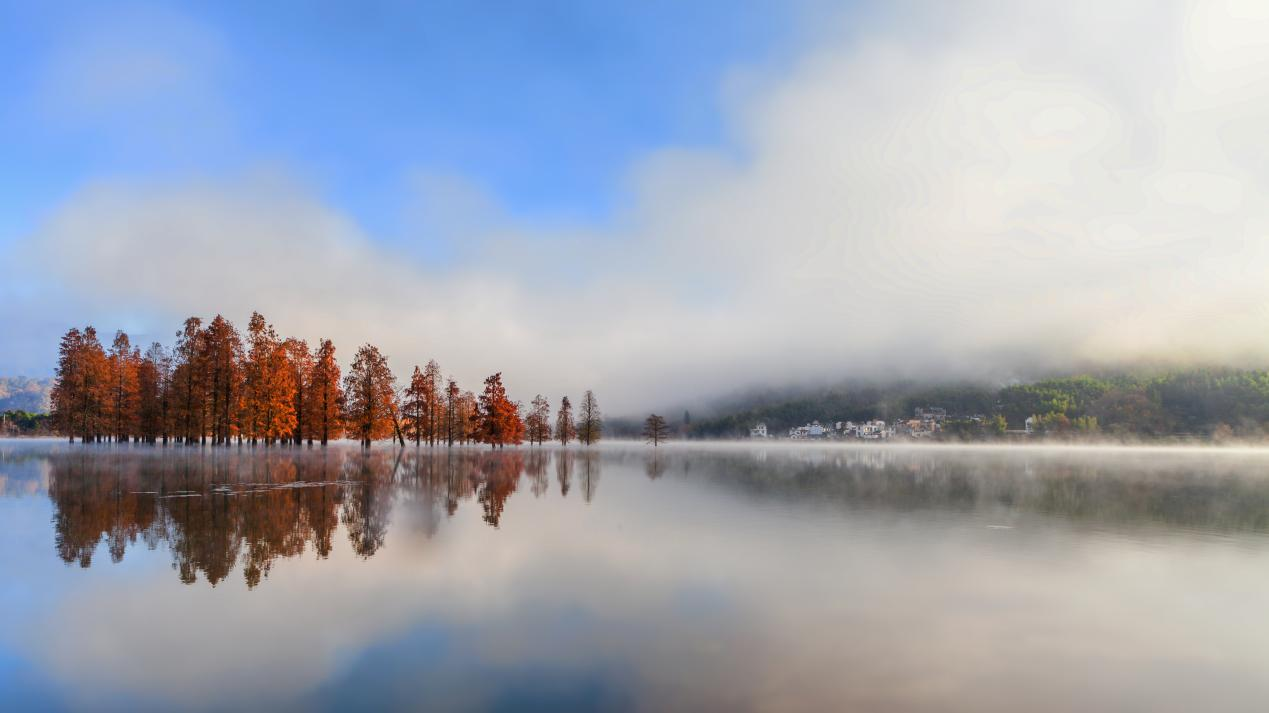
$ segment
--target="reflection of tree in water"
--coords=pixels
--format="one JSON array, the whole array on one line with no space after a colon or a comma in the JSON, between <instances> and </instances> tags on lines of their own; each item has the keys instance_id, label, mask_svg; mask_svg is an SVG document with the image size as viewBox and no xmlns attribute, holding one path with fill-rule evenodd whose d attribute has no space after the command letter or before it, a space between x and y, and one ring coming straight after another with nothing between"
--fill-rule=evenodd
<instances>
[{"instance_id":1,"label":"reflection of tree in water","mask_svg":"<svg viewBox=\"0 0 1269 713\"><path fill-rule=\"evenodd\" d=\"M361 483L362 487L349 496L343 510L342 519L354 551L363 558L368 558L376 553L385 540L392 499L391 486L400 464L401 451L392 452L371 450L361 452L345 461L345 478Z\"/></svg>"},{"instance_id":2,"label":"reflection of tree in water","mask_svg":"<svg viewBox=\"0 0 1269 713\"><path fill-rule=\"evenodd\" d=\"M302 512L304 519L302 526L312 533L312 544L317 557L324 559L330 556L333 546L333 536L338 520L336 509L342 506L344 499L344 488L329 486L337 478L338 470L327 450L322 450L320 459L315 462L304 459L298 461L307 467L299 470L299 475L307 481L311 480L324 484L320 487L298 489L294 490L303 500Z\"/></svg>"},{"instance_id":3,"label":"reflection of tree in water","mask_svg":"<svg viewBox=\"0 0 1269 713\"><path fill-rule=\"evenodd\" d=\"M519 479L524 470L525 464L521 453L517 451L499 453L480 453L478 467L472 470L472 477L480 477L480 482L477 493L477 499L484 511L484 521L494 527L498 527L507 499L516 490Z\"/></svg>"},{"instance_id":4,"label":"reflection of tree in water","mask_svg":"<svg viewBox=\"0 0 1269 713\"><path fill-rule=\"evenodd\" d=\"M417 449L405 449L398 475L398 497L418 519L412 524L430 539L439 529L440 522L450 513L449 489L444 480L449 477L452 466L439 458L425 457L427 450ZM457 499L452 506L457 507Z\"/></svg>"},{"instance_id":5,"label":"reflection of tree in water","mask_svg":"<svg viewBox=\"0 0 1269 713\"><path fill-rule=\"evenodd\" d=\"M655 480L660 478L666 471L668 467L668 463L666 459L661 457L659 453L655 449L647 458L645 462L645 473L650 480Z\"/></svg>"},{"instance_id":6,"label":"reflection of tree in water","mask_svg":"<svg viewBox=\"0 0 1269 713\"><path fill-rule=\"evenodd\" d=\"M467 499L479 503L484 521L497 528L522 475L528 475L534 495L543 495L549 486L547 472L553 457L564 484L573 462L572 453L514 450L494 453L480 449L247 449L221 450L175 447L160 450L88 449L44 454L49 465L48 492L55 506L54 528L59 558L88 568L103 539L115 563L140 540L151 550L165 542L180 580L191 584L201 576L214 586L240 566L249 589L264 581L277 558L294 558L311 551L323 559L333 551L336 529L342 524L353 552L366 559L384 546L393 507L399 503L428 537ZM583 457L583 474L578 475L588 499L593 496L599 468L593 456Z\"/></svg>"},{"instance_id":7,"label":"reflection of tree in water","mask_svg":"<svg viewBox=\"0 0 1269 713\"><path fill-rule=\"evenodd\" d=\"M536 499L545 495L550 486L550 482L547 472L547 465L549 461L549 454L539 449L534 449L527 454L525 460L525 472L531 483L531 492Z\"/></svg>"},{"instance_id":8,"label":"reflection of tree in water","mask_svg":"<svg viewBox=\"0 0 1269 713\"><path fill-rule=\"evenodd\" d=\"M63 455L64 461L80 469L95 465L108 466L99 469L93 477L75 478L62 482L54 479L55 471L50 474L50 491L61 482L54 520L57 552L66 563L78 562L82 568L90 566L95 549L103 537L108 541L112 561L121 561L126 545L135 543L141 534L161 528L153 501L147 503L121 492L121 486L135 475L134 466L123 463L100 463L92 453L76 453Z\"/></svg>"},{"instance_id":9,"label":"reflection of tree in water","mask_svg":"<svg viewBox=\"0 0 1269 713\"><path fill-rule=\"evenodd\" d=\"M574 455L572 451L565 450L557 453L555 457L556 465L556 477L560 487L560 493L562 497L567 497L571 484Z\"/></svg>"},{"instance_id":10,"label":"reflection of tree in water","mask_svg":"<svg viewBox=\"0 0 1269 713\"><path fill-rule=\"evenodd\" d=\"M599 454L589 451L583 451L578 457L577 479L585 502L589 503L593 500L598 484L600 475Z\"/></svg>"}]
</instances>

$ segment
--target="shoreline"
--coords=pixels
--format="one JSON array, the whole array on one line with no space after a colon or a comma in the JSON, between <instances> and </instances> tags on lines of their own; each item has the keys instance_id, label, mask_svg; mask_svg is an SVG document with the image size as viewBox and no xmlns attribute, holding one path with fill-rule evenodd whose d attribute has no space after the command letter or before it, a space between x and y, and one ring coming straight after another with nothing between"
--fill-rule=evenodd
<instances>
[{"instance_id":1,"label":"shoreline","mask_svg":"<svg viewBox=\"0 0 1269 713\"><path fill-rule=\"evenodd\" d=\"M1084 442L981 442L907 441L898 442L798 441L787 439L752 440L748 439L708 439L668 440L655 447L639 439L610 438L589 446L575 443L563 446L557 443L508 445L501 451L566 450L581 452L614 448L641 448L651 453L660 450L720 450L741 451L768 450L792 452L801 451L856 451L1038 452L1145 453L1242 455L1269 455L1269 440L1263 444L1202 442L1189 444ZM89 446L114 448L122 446L138 450L194 449L227 452L252 447L247 443L223 445L171 443L167 444L125 443L91 443ZM487 444L399 446L387 440L373 444L373 449L420 450L439 453L448 450L498 452ZM49 442L77 448L84 445L78 441L71 443L63 436L0 436L0 442ZM257 444L255 450L277 452L321 450L320 444ZM356 440L341 439L330 443L327 447L344 448L360 445Z\"/></svg>"}]
</instances>

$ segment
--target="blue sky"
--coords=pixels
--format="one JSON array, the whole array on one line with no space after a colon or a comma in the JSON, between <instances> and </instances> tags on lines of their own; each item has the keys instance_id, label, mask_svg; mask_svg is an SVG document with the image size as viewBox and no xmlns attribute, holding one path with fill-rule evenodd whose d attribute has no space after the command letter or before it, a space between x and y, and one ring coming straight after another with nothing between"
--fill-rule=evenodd
<instances>
[{"instance_id":1,"label":"blue sky","mask_svg":"<svg viewBox=\"0 0 1269 713\"><path fill-rule=\"evenodd\" d=\"M456 177L490 194L513 216L535 221L602 221L618 206L621 176L635 156L663 145L725 145L727 136L719 111L725 77L746 66L765 72L795 48L802 16L796 3L761 0L687 3L657 0L650 2L380 2L352 3L316 2L135 4L5 2L0 8L0 66L7 67L0 130L7 139L0 174L0 236L11 241L36 228L42 217L88 181L119 177L153 179L230 175L261 164L283 165L382 239L409 239L402 221L412 200L412 178L421 172Z\"/></svg>"},{"instance_id":2,"label":"blue sky","mask_svg":"<svg viewBox=\"0 0 1269 713\"><path fill-rule=\"evenodd\" d=\"M501 370L516 399L600 389L613 410L658 408L748 386L869 376L1009 380L1046 372L1147 361L1262 366L1269 357L1269 142L1269 4L1236 0L1075 0L1053 3L812 0L684 3L661 0L635 3L0 3L0 374L51 374L58 337L75 324L167 342L185 316L222 314L240 325L258 309L285 335L333 338L346 355L364 341L380 345L399 374L434 357L464 385Z\"/></svg>"}]
</instances>

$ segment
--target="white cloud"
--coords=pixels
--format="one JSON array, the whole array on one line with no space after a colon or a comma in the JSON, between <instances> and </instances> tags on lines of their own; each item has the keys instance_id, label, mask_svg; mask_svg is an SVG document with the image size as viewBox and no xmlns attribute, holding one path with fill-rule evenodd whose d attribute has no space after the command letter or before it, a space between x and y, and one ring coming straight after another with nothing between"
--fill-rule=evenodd
<instances>
[{"instance_id":1,"label":"white cloud","mask_svg":"<svg viewBox=\"0 0 1269 713\"><path fill-rule=\"evenodd\" d=\"M168 314L225 312L238 320L257 307L287 332L336 337L346 356L362 341L380 342L400 371L433 355L470 384L492 370L504 369L518 398L596 388L612 410L636 409L758 381L936 367L961 374L1003 374L1018 367L1165 358L1226 362L1262 359L1268 352L1269 209L1264 208L1269 166L1269 16L1259 2L1100 2L1048 6L961 2L953 9L910 6L870 20L872 31L810 51L790 73L733 105L736 150L725 155L669 148L631 167L635 208L615 226L594 232L534 229L502 220L455 222L481 231L444 271L402 258L291 181L251 177L237 184L98 185L70 200L37 240L62 279L98 299L133 308L155 304Z\"/></svg>"}]
</instances>

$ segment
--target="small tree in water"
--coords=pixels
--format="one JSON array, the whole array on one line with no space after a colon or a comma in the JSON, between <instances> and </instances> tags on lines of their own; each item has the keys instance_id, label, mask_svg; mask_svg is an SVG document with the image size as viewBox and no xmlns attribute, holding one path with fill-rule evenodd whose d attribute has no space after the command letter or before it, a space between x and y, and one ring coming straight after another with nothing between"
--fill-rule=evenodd
<instances>
[{"instance_id":1,"label":"small tree in water","mask_svg":"<svg viewBox=\"0 0 1269 713\"><path fill-rule=\"evenodd\" d=\"M417 447L431 435L428 427L429 403L429 398L427 378L416 364L413 371L409 385L405 391L402 405L403 429L406 435L412 439Z\"/></svg>"},{"instance_id":2,"label":"small tree in water","mask_svg":"<svg viewBox=\"0 0 1269 713\"><path fill-rule=\"evenodd\" d=\"M555 435L560 441L561 445L567 446L570 440L577 437L577 432L576 425L573 418L571 403L568 397L564 395L556 420Z\"/></svg>"},{"instance_id":3,"label":"small tree in water","mask_svg":"<svg viewBox=\"0 0 1269 713\"><path fill-rule=\"evenodd\" d=\"M586 390L579 410L577 427L578 437L581 442L588 446L598 441L602 434L602 417L595 397L592 391Z\"/></svg>"},{"instance_id":4,"label":"small tree in water","mask_svg":"<svg viewBox=\"0 0 1269 713\"><path fill-rule=\"evenodd\" d=\"M529 442L540 445L551 438L550 411L549 403L546 398L539 394L533 400L528 414L526 418L526 430Z\"/></svg>"},{"instance_id":5,"label":"small tree in water","mask_svg":"<svg viewBox=\"0 0 1269 713\"><path fill-rule=\"evenodd\" d=\"M665 418L656 414L650 414L644 422L643 435L646 441L655 447L668 438L669 431Z\"/></svg>"}]
</instances>

